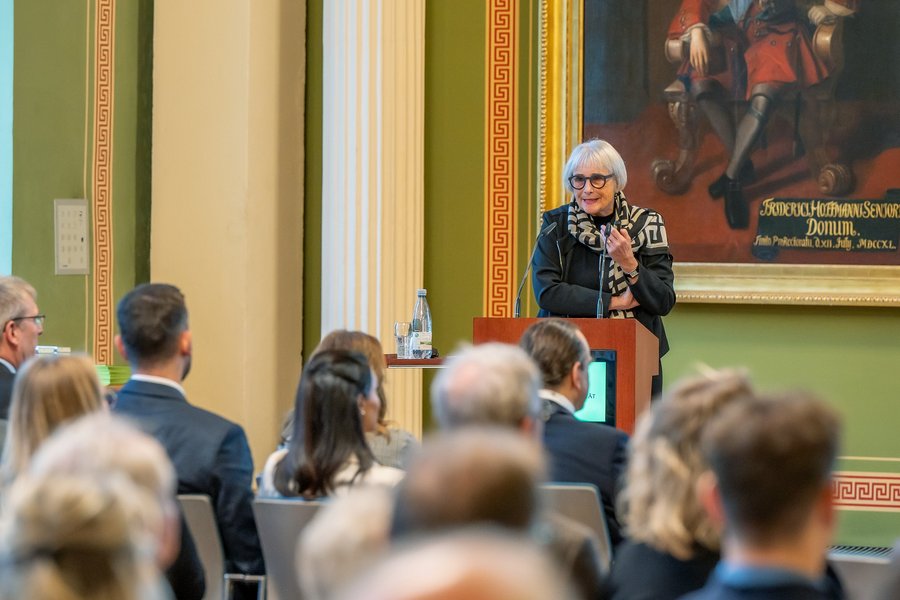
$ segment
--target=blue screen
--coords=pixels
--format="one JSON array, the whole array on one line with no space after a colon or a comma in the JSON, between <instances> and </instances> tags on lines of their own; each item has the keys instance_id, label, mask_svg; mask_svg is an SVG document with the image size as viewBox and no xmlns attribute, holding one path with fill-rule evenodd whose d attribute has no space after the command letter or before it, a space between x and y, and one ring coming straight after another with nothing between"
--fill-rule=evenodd
<instances>
[{"instance_id":1,"label":"blue screen","mask_svg":"<svg viewBox=\"0 0 900 600\"><path fill-rule=\"evenodd\" d=\"M583 421L604 423L615 426L615 404L616 374L615 351L593 350L591 352L593 359L588 368L588 393L583 407L575 413L575 417Z\"/></svg>"}]
</instances>

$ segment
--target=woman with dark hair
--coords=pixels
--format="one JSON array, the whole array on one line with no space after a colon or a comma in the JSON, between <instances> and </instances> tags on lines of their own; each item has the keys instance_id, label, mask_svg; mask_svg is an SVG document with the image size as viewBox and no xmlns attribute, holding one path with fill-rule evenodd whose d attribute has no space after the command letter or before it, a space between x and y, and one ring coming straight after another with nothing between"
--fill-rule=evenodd
<instances>
[{"instance_id":1,"label":"woman with dark hair","mask_svg":"<svg viewBox=\"0 0 900 600\"><path fill-rule=\"evenodd\" d=\"M293 434L287 448L276 451L269 458L264 469L260 489L260 496L298 496L311 499L344 493L352 486L361 484L394 485L402 479L403 471L377 464L365 439L364 422L376 423L381 402L377 394L378 380L365 357L361 353L338 350L327 350L315 354L306 367L301 377L296 396Z\"/></svg>"},{"instance_id":2,"label":"woman with dark hair","mask_svg":"<svg viewBox=\"0 0 900 600\"><path fill-rule=\"evenodd\" d=\"M417 439L410 432L395 426L386 417L388 407L384 384L387 367L385 360L383 347L377 338L362 331L334 330L324 336L312 355L329 350L342 350L360 352L365 356L378 381L376 392L381 403L375 422L364 421L364 430L368 444L376 460L383 465L404 469L409 460L410 456L419 446ZM282 442L285 446L291 439L294 429L294 413L292 409L285 420L282 432Z\"/></svg>"}]
</instances>

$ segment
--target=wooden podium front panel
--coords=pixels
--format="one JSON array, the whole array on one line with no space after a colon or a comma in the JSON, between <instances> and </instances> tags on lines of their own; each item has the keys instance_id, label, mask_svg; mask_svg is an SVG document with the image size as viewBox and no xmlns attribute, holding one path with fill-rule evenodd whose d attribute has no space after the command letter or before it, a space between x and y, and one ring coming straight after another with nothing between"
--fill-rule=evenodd
<instances>
[{"instance_id":1,"label":"wooden podium front panel","mask_svg":"<svg viewBox=\"0 0 900 600\"><path fill-rule=\"evenodd\" d=\"M614 350L616 354L616 427L632 435L637 417L649 407L651 384L652 377L658 373L658 339L637 321L633 319L608 319L574 318L566 320L577 326L585 336L591 350ZM536 318L499 318L477 317L473 321L473 343L478 344L492 341L517 344L526 329L540 319Z\"/></svg>"}]
</instances>

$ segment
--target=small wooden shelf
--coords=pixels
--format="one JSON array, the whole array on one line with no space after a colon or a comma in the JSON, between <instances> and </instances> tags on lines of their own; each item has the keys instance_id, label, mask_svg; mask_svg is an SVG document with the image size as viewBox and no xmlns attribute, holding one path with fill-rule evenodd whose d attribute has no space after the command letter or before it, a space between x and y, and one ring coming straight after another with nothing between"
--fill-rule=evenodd
<instances>
[{"instance_id":1,"label":"small wooden shelf","mask_svg":"<svg viewBox=\"0 0 900 600\"><path fill-rule=\"evenodd\" d=\"M398 359L396 354L385 354L385 358L388 368L441 368L445 359L442 357L427 359Z\"/></svg>"}]
</instances>

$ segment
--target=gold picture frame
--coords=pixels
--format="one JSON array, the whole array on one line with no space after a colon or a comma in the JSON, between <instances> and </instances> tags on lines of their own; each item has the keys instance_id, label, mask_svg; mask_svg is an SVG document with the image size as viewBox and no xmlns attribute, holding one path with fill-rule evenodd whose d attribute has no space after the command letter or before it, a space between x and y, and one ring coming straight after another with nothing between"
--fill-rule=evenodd
<instances>
[{"instance_id":1,"label":"gold picture frame","mask_svg":"<svg viewBox=\"0 0 900 600\"><path fill-rule=\"evenodd\" d=\"M679 302L712 303L874 306L900 306L900 266L858 266L811 264L690 263L676 262L674 268L676 277L675 284ZM583 0L541 0L540 12L538 161L538 191L541 211L563 204L567 199L559 176L570 149L582 141L582 95Z\"/></svg>"}]
</instances>

